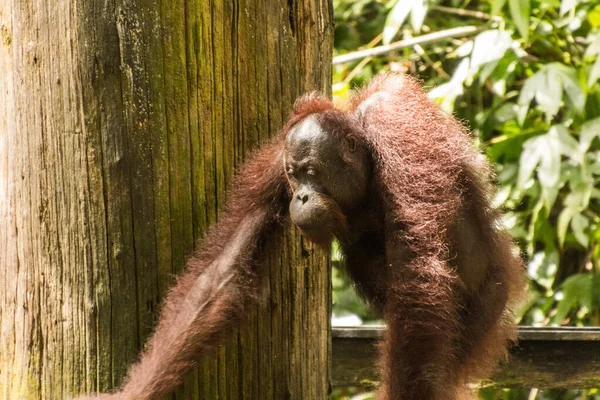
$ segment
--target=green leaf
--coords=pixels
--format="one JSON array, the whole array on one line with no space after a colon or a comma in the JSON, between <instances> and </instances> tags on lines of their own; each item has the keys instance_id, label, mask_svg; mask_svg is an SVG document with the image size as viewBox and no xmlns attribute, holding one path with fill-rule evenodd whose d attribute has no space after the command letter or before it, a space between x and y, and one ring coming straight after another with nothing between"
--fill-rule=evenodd
<instances>
[{"instance_id":1,"label":"green leaf","mask_svg":"<svg viewBox=\"0 0 600 400\"><path fill-rule=\"evenodd\" d=\"M469 60L466 58L460 62L453 75L450 81L435 88L428 92L429 99L441 99L440 107L447 113L451 114L453 110L456 98L462 94L464 89L464 82L468 75Z\"/></svg>"},{"instance_id":2,"label":"green leaf","mask_svg":"<svg viewBox=\"0 0 600 400\"><path fill-rule=\"evenodd\" d=\"M414 0L411 10L411 25L414 30L418 32L420 31L422 25L424 20L427 13L427 8L424 0Z\"/></svg>"},{"instance_id":3,"label":"green leaf","mask_svg":"<svg viewBox=\"0 0 600 400\"><path fill-rule=\"evenodd\" d=\"M547 289L551 288L554 281L554 277L558 268L558 261L559 259L557 250L545 252L538 252L533 255L527 267L528 275L539 284Z\"/></svg>"},{"instance_id":4,"label":"green leaf","mask_svg":"<svg viewBox=\"0 0 600 400\"><path fill-rule=\"evenodd\" d=\"M560 63L551 63L546 67L549 69L559 77L565 92L573 105L580 114L585 106L585 94L578 78L576 70L573 68Z\"/></svg>"},{"instance_id":5,"label":"green leaf","mask_svg":"<svg viewBox=\"0 0 600 400\"><path fill-rule=\"evenodd\" d=\"M537 167L537 176L542 189L542 199L547 210L551 210L559 191L560 187L561 155L564 155L576 159L580 159L579 144L574 138L570 136L566 127L562 125L554 125L549 129L548 133L530 139L524 143L520 159L520 166L518 182L519 188L525 188Z\"/></svg>"},{"instance_id":6,"label":"green leaf","mask_svg":"<svg viewBox=\"0 0 600 400\"><path fill-rule=\"evenodd\" d=\"M587 157L586 163L588 166L590 173L594 175L600 175L600 152L595 152L591 154L588 153L586 159Z\"/></svg>"},{"instance_id":7,"label":"green leaf","mask_svg":"<svg viewBox=\"0 0 600 400\"><path fill-rule=\"evenodd\" d=\"M580 129L579 138L579 150L583 155L588 151L594 138L600 137L600 117L587 121L581 125Z\"/></svg>"},{"instance_id":8,"label":"green leaf","mask_svg":"<svg viewBox=\"0 0 600 400\"><path fill-rule=\"evenodd\" d=\"M600 118L596 118L588 121L582 125L580 129L579 140L580 151L583 157L589 156L587 153L595 137L600 137ZM596 160L591 159L593 163L597 164Z\"/></svg>"},{"instance_id":9,"label":"green leaf","mask_svg":"<svg viewBox=\"0 0 600 400\"><path fill-rule=\"evenodd\" d=\"M560 248L564 245L564 243L569 225L574 215L578 212L578 208L568 207L563 209L560 214L557 221L557 236Z\"/></svg>"},{"instance_id":10,"label":"green leaf","mask_svg":"<svg viewBox=\"0 0 600 400\"><path fill-rule=\"evenodd\" d=\"M600 27L600 5L595 6L592 10L588 12L587 17L588 21L593 28L595 28Z\"/></svg>"},{"instance_id":11,"label":"green leaf","mask_svg":"<svg viewBox=\"0 0 600 400\"><path fill-rule=\"evenodd\" d=\"M582 158L579 152L579 142L573 137L569 133L568 129L563 125L553 125L548 132L549 136L557 141L558 147L560 154L564 155L576 161L581 162Z\"/></svg>"},{"instance_id":12,"label":"green leaf","mask_svg":"<svg viewBox=\"0 0 600 400\"><path fill-rule=\"evenodd\" d=\"M554 125L546 135L542 135L536 143L539 147L539 152L541 153L540 164L538 171L538 177L543 187L554 187L558 185L560 176L561 152L559 143L556 139L556 128Z\"/></svg>"},{"instance_id":13,"label":"green leaf","mask_svg":"<svg viewBox=\"0 0 600 400\"><path fill-rule=\"evenodd\" d=\"M510 121L515 119L517 115L517 111L518 107L514 103L508 102L501 105L498 109L494 111L493 116L498 123L502 123Z\"/></svg>"},{"instance_id":14,"label":"green leaf","mask_svg":"<svg viewBox=\"0 0 600 400\"><path fill-rule=\"evenodd\" d=\"M600 57L597 57L593 65L590 70L588 79L587 84L588 88L591 88L596 82L600 77Z\"/></svg>"},{"instance_id":15,"label":"green leaf","mask_svg":"<svg viewBox=\"0 0 600 400\"><path fill-rule=\"evenodd\" d=\"M340 262L344 259L343 258L342 252L338 241L333 239L332 243L331 252L331 261L334 262Z\"/></svg>"},{"instance_id":16,"label":"green leaf","mask_svg":"<svg viewBox=\"0 0 600 400\"><path fill-rule=\"evenodd\" d=\"M397 2L389 13L386 19L383 31L383 44L389 44L394 38L400 29L410 12L412 7L413 0L398 0Z\"/></svg>"},{"instance_id":17,"label":"green leaf","mask_svg":"<svg viewBox=\"0 0 600 400\"><path fill-rule=\"evenodd\" d=\"M560 0L538 0L539 2L540 10L543 10L552 9L552 11L560 6Z\"/></svg>"},{"instance_id":18,"label":"green leaf","mask_svg":"<svg viewBox=\"0 0 600 400\"><path fill-rule=\"evenodd\" d=\"M561 293L562 297L559 301L556 313L553 318L553 323L560 324L564 321L568 314L576 308L578 304L579 304L591 310L594 304L593 295L593 275L589 274L577 274L569 277L561 284L562 289Z\"/></svg>"},{"instance_id":19,"label":"green leaf","mask_svg":"<svg viewBox=\"0 0 600 400\"><path fill-rule=\"evenodd\" d=\"M546 84L545 75L544 70L540 70L535 74L527 79L520 92L518 102L519 108L520 106L518 121L520 125L523 125L525 119L527 114L530 103L535 97L538 90L545 88Z\"/></svg>"},{"instance_id":20,"label":"green leaf","mask_svg":"<svg viewBox=\"0 0 600 400\"><path fill-rule=\"evenodd\" d=\"M522 125L527 115L530 102L535 98L539 107L546 115L546 119L549 123L558 112L562 104L563 89L571 103L578 113L582 112L585 106L585 94L577 77L576 70L560 63L551 63L541 69L528 79L523 86L519 98L518 103L520 107L518 121Z\"/></svg>"},{"instance_id":21,"label":"green leaf","mask_svg":"<svg viewBox=\"0 0 600 400\"><path fill-rule=\"evenodd\" d=\"M578 0L562 0L560 7L560 15L563 15L575 8L578 2Z\"/></svg>"},{"instance_id":22,"label":"green leaf","mask_svg":"<svg viewBox=\"0 0 600 400\"><path fill-rule=\"evenodd\" d=\"M509 52L504 55L499 61L491 76L492 82L492 88L494 92L502 98L503 98L506 93L507 82L510 78L515 69L519 63L517 55L513 52ZM517 107L515 107L515 111L519 111ZM516 114L515 117L516 120Z\"/></svg>"},{"instance_id":23,"label":"green leaf","mask_svg":"<svg viewBox=\"0 0 600 400\"><path fill-rule=\"evenodd\" d=\"M548 124L558 112L562 103L562 89L559 83L560 79L554 71L550 69L542 70L543 82L537 89L535 98L539 106L545 113Z\"/></svg>"},{"instance_id":24,"label":"green leaf","mask_svg":"<svg viewBox=\"0 0 600 400\"><path fill-rule=\"evenodd\" d=\"M510 196L512 188L509 186L502 186L497 190L492 202L495 208L497 208L501 207Z\"/></svg>"},{"instance_id":25,"label":"green leaf","mask_svg":"<svg viewBox=\"0 0 600 400\"><path fill-rule=\"evenodd\" d=\"M565 198L564 203L567 208L573 208L578 211L582 211L588 207L590 198L592 194L593 190L593 186L589 185L581 184L576 184L575 182L571 182L571 186L573 186L573 188L569 194Z\"/></svg>"},{"instance_id":26,"label":"green leaf","mask_svg":"<svg viewBox=\"0 0 600 400\"><path fill-rule=\"evenodd\" d=\"M590 44L586 50L584 54L585 59L586 58L590 58L596 55L600 54L600 31L593 36L591 35L587 37L592 39L591 40Z\"/></svg>"},{"instance_id":27,"label":"green leaf","mask_svg":"<svg viewBox=\"0 0 600 400\"><path fill-rule=\"evenodd\" d=\"M590 69L587 84L588 88L591 88L600 77L600 57L597 56L600 54L600 31L594 35L590 44L586 50L584 54L584 58L590 58L595 57L595 61Z\"/></svg>"},{"instance_id":28,"label":"green leaf","mask_svg":"<svg viewBox=\"0 0 600 400\"><path fill-rule=\"evenodd\" d=\"M519 166L518 185L520 189L524 189L527 185L541 159L543 149L538 144L540 141L540 137L535 137L524 143L522 152L520 158Z\"/></svg>"},{"instance_id":29,"label":"green leaf","mask_svg":"<svg viewBox=\"0 0 600 400\"><path fill-rule=\"evenodd\" d=\"M470 60L470 76L474 75L485 67L488 67L485 73L482 73L481 81L485 80L494 69L498 62L513 45L513 41L509 33L505 31L493 30L489 30L479 34L474 40Z\"/></svg>"},{"instance_id":30,"label":"green leaf","mask_svg":"<svg viewBox=\"0 0 600 400\"><path fill-rule=\"evenodd\" d=\"M509 8L512 16L519 31L523 39L527 40L529 31L530 4L530 0L509 0Z\"/></svg>"},{"instance_id":31,"label":"green leaf","mask_svg":"<svg viewBox=\"0 0 600 400\"><path fill-rule=\"evenodd\" d=\"M506 3L506 0L493 0L492 7L492 14L495 15L499 15L502 9Z\"/></svg>"},{"instance_id":32,"label":"green leaf","mask_svg":"<svg viewBox=\"0 0 600 400\"><path fill-rule=\"evenodd\" d=\"M579 244L581 244L584 248L588 248L589 243L589 239L585 231L589 226L589 220L585 216L580 213L576 213L573 217L571 224L573 231L575 237Z\"/></svg>"}]
</instances>

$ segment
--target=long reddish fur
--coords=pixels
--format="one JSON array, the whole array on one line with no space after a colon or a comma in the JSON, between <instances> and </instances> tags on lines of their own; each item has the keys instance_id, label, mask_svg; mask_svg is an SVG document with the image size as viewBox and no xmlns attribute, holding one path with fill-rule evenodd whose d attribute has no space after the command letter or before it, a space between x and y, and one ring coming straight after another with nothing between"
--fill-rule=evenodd
<instances>
[{"instance_id":1,"label":"long reddish fur","mask_svg":"<svg viewBox=\"0 0 600 400\"><path fill-rule=\"evenodd\" d=\"M460 123L431 103L417 80L403 75L383 75L375 78L351 100L349 112L357 114L364 133L364 140L371 149L374 161L375 192L380 193L385 211L386 260L393 273L384 314L389 330L381 345L383 384L378 399L452 399L467 397L465 384L470 380L486 376L501 357L505 356L508 342L515 338L514 320L511 311L522 298L524 286L523 264L506 232L499 227L499 214L491 205L491 169L485 159L472 147L470 135ZM456 233L455 225L463 212L475 217L479 231L479 245L486 250L488 265L487 275L481 286L472 293L464 291L451 263L453 256L450 252ZM376 94L383 99L364 111L358 108ZM406 249L412 255L406 263ZM422 359L417 362L409 362L411 357ZM397 249L404 249L403 254L397 254Z\"/></svg>"},{"instance_id":2,"label":"long reddish fur","mask_svg":"<svg viewBox=\"0 0 600 400\"><path fill-rule=\"evenodd\" d=\"M229 328L241 319L246 304L256 297L260 272L261 245L285 214L290 195L283 169L282 152L285 135L297 123L315 112L333 124L356 125L352 132L369 149L373 159L372 196L378 199L384 219L385 254L379 258L391 272L391 279L374 276L387 293L383 313L389 329L380 347L383 384L378 394L378 399L457 399L465 395L465 384L470 379L485 376L506 351L507 342L514 338L515 331L510 311L523 292L522 264L507 234L497 226L499 216L490 204L490 167L473 147L465 128L429 101L416 79L401 75L385 75L374 78L367 87L357 93L344 110L335 110L331 101L312 92L296 101L293 114L279 137L256 152L237 177L219 222L207 235L198 251L189 260L186 272L180 277L164 303L158 326L137 364L133 366L121 390L112 396L121 399L154 399L172 390L194 364L197 357L211 351ZM216 273L209 268L224 251L247 217L259 212L259 221L242 234L252 237L232 262L236 274L230 282L217 274L209 289L214 295L205 309L181 332L173 330L182 316L182 305L199 276ZM466 291L455 272L451 251L458 228L457 223L465 213L475 217L480 244L486 251L489 267L479 289ZM371 100L382 94L381 100L367 106Z\"/></svg>"},{"instance_id":3,"label":"long reddish fur","mask_svg":"<svg viewBox=\"0 0 600 400\"><path fill-rule=\"evenodd\" d=\"M228 329L243 317L246 305L256 297L261 266L256 261L259 257L260 247L264 238L280 220L288 193L281 165L281 146L276 140L261 148L244 167L235 180L225 208L217 225L210 229L199 248L188 261L186 272L180 276L164 302L156 331L148 342L139 362L133 366L120 392L115 397L122 399L155 399L167 393L182 382L185 372L194 365L197 357L210 351L219 343ZM205 273L213 261L223 253L225 245L230 242L246 216L260 210L266 211L256 230L242 233L253 237L248 247L242 250L235 262L236 275L232 281L227 283L197 319L183 332L172 332L178 318L182 318L182 304L198 277ZM223 277L216 276L210 284L213 291L223 281Z\"/></svg>"}]
</instances>

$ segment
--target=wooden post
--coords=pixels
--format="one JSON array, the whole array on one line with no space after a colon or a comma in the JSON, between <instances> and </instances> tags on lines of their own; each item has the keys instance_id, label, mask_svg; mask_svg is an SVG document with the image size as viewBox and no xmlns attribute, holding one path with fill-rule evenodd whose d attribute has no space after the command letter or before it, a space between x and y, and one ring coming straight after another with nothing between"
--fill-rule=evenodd
<instances>
[{"instance_id":1,"label":"wooden post","mask_svg":"<svg viewBox=\"0 0 600 400\"><path fill-rule=\"evenodd\" d=\"M119 384L153 328L160 303L178 271L209 224L217 220L232 175L247 153L282 128L295 98L307 90L330 90L333 15L328 0L306 2L267 0L151 0L143 3L123 0L92 1L74 0L3 0L0 11L0 397L12 399L60 399L76 393L107 390ZM286 228L265 255L265 301L258 305L241 328L214 357L202 361L201 367L188 376L176 398L320 399L327 397L330 352L329 327L330 283L326 254L303 242L295 231Z\"/></svg>"}]
</instances>

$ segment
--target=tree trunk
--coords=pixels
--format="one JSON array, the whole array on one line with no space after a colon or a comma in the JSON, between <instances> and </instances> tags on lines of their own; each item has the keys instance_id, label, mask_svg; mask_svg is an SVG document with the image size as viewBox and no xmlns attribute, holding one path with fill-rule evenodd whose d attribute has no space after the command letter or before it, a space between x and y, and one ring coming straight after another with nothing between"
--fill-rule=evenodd
<instances>
[{"instance_id":1,"label":"tree trunk","mask_svg":"<svg viewBox=\"0 0 600 400\"><path fill-rule=\"evenodd\" d=\"M216 220L230 179L246 153L282 128L295 97L308 90L329 91L332 36L332 11L327 0L296 1L258 0L152 0L143 3L121 0L94 1L74 0L0 1L0 351L0 397L7 399L60 399L76 393L106 391L119 384L152 330L161 300L205 229ZM329 330L330 281L326 254L311 247L291 228L284 229L265 256L264 298L215 356L203 360L176 395L181 399L318 399L327 397L330 349Z\"/></svg>"}]
</instances>

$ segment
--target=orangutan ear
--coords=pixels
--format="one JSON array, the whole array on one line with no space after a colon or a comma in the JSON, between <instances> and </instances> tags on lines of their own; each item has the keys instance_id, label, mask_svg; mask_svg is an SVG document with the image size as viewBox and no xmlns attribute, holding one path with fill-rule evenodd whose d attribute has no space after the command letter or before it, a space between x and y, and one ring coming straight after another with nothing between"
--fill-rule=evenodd
<instances>
[{"instance_id":1,"label":"orangutan ear","mask_svg":"<svg viewBox=\"0 0 600 400\"><path fill-rule=\"evenodd\" d=\"M351 135L347 135L344 139L346 143L347 147L350 152L354 152L356 150L357 146L357 140L355 136Z\"/></svg>"}]
</instances>

